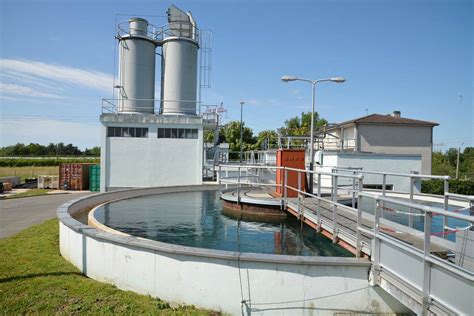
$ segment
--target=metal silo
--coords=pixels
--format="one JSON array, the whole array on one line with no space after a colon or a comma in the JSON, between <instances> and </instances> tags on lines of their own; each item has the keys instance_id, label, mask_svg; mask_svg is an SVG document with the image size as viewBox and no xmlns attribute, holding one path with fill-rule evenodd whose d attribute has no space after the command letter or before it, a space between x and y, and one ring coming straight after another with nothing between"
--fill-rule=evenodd
<instances>
[{"instance_id":1,"label":"metal silo","mask_svg":"<svg viewBox=\"0 0 474 316\"><path fill-rule=\"evenodd\" d=\"M155 83L155 53L157 43L148 31L148 21L141 18L133 18L125 22L129 24L122 27L122 24L119 25L119 30L117 38L119 41L119 85L115 87L119 89L119 94L118 108L119 112L134 113L154 113Z\"/></svg>"},{"instance_id":2,"label":"metal silo","mask_svg":"<svg viewBox=\"0 0 474 316\"><path fill-rule=\"evenodd\" d=\"M191 13L185 13L172 5L168 10L168 28L164 34L163 43L162 88L161 92L162 106L162 114L177 115L196 115L197 99L197 76L198 50L199 46L198 41L198 30Z\"/></svg>"}]
</instances>

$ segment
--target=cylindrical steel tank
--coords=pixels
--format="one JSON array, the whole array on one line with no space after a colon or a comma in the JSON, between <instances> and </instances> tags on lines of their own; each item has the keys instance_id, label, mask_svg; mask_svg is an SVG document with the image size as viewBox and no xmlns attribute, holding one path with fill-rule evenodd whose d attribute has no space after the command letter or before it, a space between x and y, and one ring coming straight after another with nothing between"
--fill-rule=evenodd
<instances>
[{"instance_id":1,"label":"cylindrical steel tank","mask_svg":"<svg viewBox=\"0 0 474 316\"><path fill-rule=\"evenodd\" d=\"M162 91L162 114L167 115L196 115L197 100L197 74L198 46L197 42L191 39L179 37L171 37L164 40L163 47L163 57L164 61L162 69L163 74Z\"/></svg>"},{"instance_id":2,"label":"cylindrical steel tank","mask_svg":"<svg viewBox=\"0 0 474 316\"><path fill-rule=\"evenodd\" d=\"M155 58L156 44L154 40L147 35L148 21L141 18L133 18L129 20L129 28L121 32L118 37L119 41L119 100L118 105L120 113L154 113L155 83Z\"/></svg>"}]
</instances>

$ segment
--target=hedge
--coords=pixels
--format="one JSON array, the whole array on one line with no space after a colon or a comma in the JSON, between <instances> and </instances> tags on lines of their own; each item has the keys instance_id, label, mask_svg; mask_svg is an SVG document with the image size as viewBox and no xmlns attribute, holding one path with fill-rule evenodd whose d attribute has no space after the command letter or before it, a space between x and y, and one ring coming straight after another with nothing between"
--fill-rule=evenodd
<instances>
[{"instance_id":1,"label":"hedge","mask_svg":"<svg viewBox=\"0 0 474 316\"><path fill-rule=\"evenodd\" d=\"M452 193L467 195L474 195L474 180L449 180L449 192ZM422 181L421 186L421 191L422 193L442 195L444 194L444 181L439 179L433 179L427 180Z\"/></svg>"},{"instance_id":2,"label":"hedge","mask_svg":"<svg viewBox=\"0 0 474 316\"><path fill-rule=\"evenodd\" d=\"M100 163L100 158L95 159L79 158L71 158L59 159L55 158L33 159L15 158L11 159L0 159L0 167L16 167L39 166L57 166L63 163Z\"/></svg>"}]
</instances>

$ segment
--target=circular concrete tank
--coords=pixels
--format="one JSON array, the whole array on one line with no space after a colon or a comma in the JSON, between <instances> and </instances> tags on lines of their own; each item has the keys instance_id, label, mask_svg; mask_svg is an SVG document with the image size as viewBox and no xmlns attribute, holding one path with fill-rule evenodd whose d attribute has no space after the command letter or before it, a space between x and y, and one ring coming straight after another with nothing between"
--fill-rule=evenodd
<instances>
[{"instance_id":1,"label":"circular concrete tank","mask_svg":"<svg viewBox=\"0 0 474 316\"><path fill-rule=\"evenodd\" d=\"M155 54L156 44L153 39L147 36L148 21L140 18L134 18L129 20L129 29L126 35L119 37L119 83L119 112L132 113L154 113L155 83Z\"/></svg>"},{"instance_id":2,"label":"circular concrete tank","mask_svg":"<svg viewBox=\"0 0 474 316\"><path fill-rule=\"evenodd\" d=\"M180 38L167 38L163 44L163 56L164 60L163 67L162 100L163 98L162 110L162 114L177 115L196 115L197 97L197 66L198 44L194 41L190 39Z\"/></svg>"}]
</instances>

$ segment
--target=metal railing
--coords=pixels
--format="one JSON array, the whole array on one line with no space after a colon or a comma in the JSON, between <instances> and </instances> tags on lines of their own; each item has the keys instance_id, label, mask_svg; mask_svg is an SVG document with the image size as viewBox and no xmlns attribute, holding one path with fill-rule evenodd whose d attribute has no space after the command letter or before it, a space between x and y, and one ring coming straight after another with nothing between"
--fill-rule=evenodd
<instances>
[{"instance_id":1,"label":"metal railing","mask_svg":"<svg viewBox=\"0 0 474 316\"><path fill-rule=\"evenodd\" d=\"M407 293L413 288L418 291L423 311L427 311L430 306L449 312L459 312L459 301L440 290L439 279L440 275L456 286L472 286L474 258L466 243L473 243L474 229L474 196L466 196L447 192L442 196L447 204L451 200L468 202L469 207L462 210L469 211L469 215L437 207L421 204L414 200L410 201L387 196L387 192L364 192L364 175L370 172L348 172L336 169L331 172L313 171L285 167L254 165L231 165L218 165L218 181L221 194L236 193L236 203L249 203L242 191L249 188L274 189L282 194L277 197L273 196L283 209L291 209L303 225L308 219L314 223L318 232L323 229L332 233L333 242L342 241L354 247L356 256L369 255L373 263L371 271L371 283L379 285L390 276L395 279L398 287ZM423 218L422 230L382 217L383 211L392 205L394 211ZM455 228L456 236L455 242L439 238L438 226L434 225L433 217L443 216L443 234L446 229L453 233L454 226L449 228L447 219L460 221L465 226ZM411 179L432 178L448 180L448 177L407 174L383 173L371 172L376 174L406 177ZM351 214L355 224L355 231L347 230L347 224L340 227L339 220ZM310 172L314 174L316 192L306 192L306 180ZM323 191L321 177L331 177L332 185L329 191ZM400 265L398 260L404 260L403 255L408 259L417 258L413 264L418 264L418 268L409 264ZM365 207L365 200L374 200L373 215ZM409 273L405 276L403 269L410 270L421 269L419 274ZM288 179L297 177L296 184L290 184ZM295 198L290 197L290 193L297 193ZM410 210L409 212L399 211L403 208ZM347 203L342 203L341 198L345 198ZM341 186L342 179L347 181ZM322 214L323 202L325 215ZM465 266L464 259L470 264ZM418 282L421 274L422 281Z\"/></svg>"},{"instance_id":2,"label":"metal railing","mask_svg":"<svg viewBox=\"0 0 474 316\"><path fill-rule=\"evenodd\" d=\"M131 28L129 21L125 21L117 24L117 37L120 38L126 37L131 35L133 36L140 35L148 38L154 41L160 42L167 38L172 37L182 37L191 39L199 43L199 38L200 32L198 28L188 22L172 22L163 26L156 26L149 23L146 31L139 28Z\"/></svg>"},{"instance_id":3,"label":"metal railing","mask_svg":"<svg viewBox=\"0 0 474 316\"><path fill-rule=\"evenodd\" d=\"M184 103L194 105L197 110L197 105L201 103L200 101L196 100L185 100L153 99L139 99L117 98L109 98L107 99L102 99L101 110L102 114L107 113L111 113L115 114L131 112L136 111L148 111L153 108L153 113L157 114L161 114L162 107L162 103ZM139 105L144 103L149 103L153 105L151 106Z\"/></svg>"},{"instance_id":4,"label":"metal railing","mask_svg":"<svg viewBox=\"0 0 474 316\"><path fill-rule=\"evenodd\" d=\"M276 174L276 170L281 170L281 167L274 167L254 165L219 165L218 168L217 178L220 191L228 190L230 186L235 185L237 192L237 203L241 204L241 198L240 193L243 186L266 187L284 188L282 184L277 184L276 179L273 181L273 174ZM265 180L263 179L261 170L268 170L271 176ZM221 168L225 167L224 172ZM225 172L225 176L221 175ZM252 178L252 181L248 180Z\"/></svg>"},{"instance_id":5,"label":"metal railing","mask_svg":"<svg viewBox=\"0 0 474 316\"><path fill-rule=\"evenodd\" d=\"M355 138L345 138L341 139L334 136L328 138L328 134L327 134L322 136L316 136L314 142L315 150L333 150L337 151L350 150L355 150ZM279 136L278 139L279 149L285 148L287 149L296 148L308 148L309 146L310 136Z\"/></svg>"},{"instance_id":6,"label":"metal railing","mask_svg":"<svg viewBox=\"0 0 474 316\"><path fill-rule=\"evenodd\" d=\"M387 191L387 177L398 177L407 178L409 182L409 201L414 202L415 189L417 184L415 181L425 179L434 179L443 180L443 186L444 190L443 194L444 198L444 210L448 212L449 202L449 197L454 195L449 193L449 181L451 178L450 176L428 175L413 173L406 174L402 173L382 172L369 171L365 171L360 169L355 170L346 168L333 168L333 170L341 172L351 172L352 174L373 175L377 175L381 176L382 180L382 195L386 197ZM448 231L450 228L448 224L447 218L444 218L444 231ZM409 227L413 227L413 216L409 214L408 218L409 222ZM409 208L409 213L413 213L412 212L412 208Z\"/></svg>"},{"instance_id":7,"label":"metal railing","mask_svg":"<svg viewBox=\"0 0 474 316\"><path fill-rule=\"evenodd\" d=\"M454 274L470 282L474 282L474 273L446 260L442 260L437 256L433 255L431 250L432 242L432 226L433 216L440 215L446 218L451 218L463 221L469 224L463 229L474 230L474 216L450 212L443 209L388 197L378 194L363 192L359 192L359 199L365 199L367 198L375 200L374 214L375 222L372 230L363 227L360 220L362 212L361 207L358 207L358 221L357 226L358 234L363 233L373 237L373 250L371 254L374 274L373 279L375 284L379 283L381 267L383 267L396 275L401 271L390 271L394 269L384 265L381 259L381 242L387 243L391 246L422 259L423 268L422 285L421 287L423 312L427 312L431 302L436 299L431 295L432 290L431 283L431 274L433 269L444 270ZM405 207L418 210L424 216L423 235L422 233L423 245L422 250L402 242L386 233L382 230L380 213L386 203ZM455 194L446 194L461 199L468 200L472 204L474 197L470 196L462 196ZM450 306L450 302L442 302L454 311L456 311L456 306ZM415 288L421 288L415 283L405 279ZM456 289L448 289L449 292Z\"/></svg>"},{"instance_id":8,"label":"metal railing","mask_svg":"<svg viewBox=\"0 0 474 316\"><path fill-rule=\"evenodd\" d=\"M299 219L304 217L304 199L307 197L316 199L316 211L318 232L323 225L331 228L333 232L333 241L336 242L338 238L338 210L342 208L351 212L356 213L355 208L358 196L358 192L362 191L363 185L363 175L351 175L308 170L285 167L254 165L218 165L218 180L219 188L223 193L223 187L227 191L236 189L237 203L241 204L241 191L243 187L261 187L267 189L272 187L279 188L280 196L280 205L285 209L288 204L288 191L297 192L297 211ZM332 221L325 221L321 215L321 203L329 203L332 210ZM314 176L317 192L309 192L305 189L307 181L305 180L311 172ZM332 178L335 184L330 191L323 191L324 188L320 184L323 176L327 176ZM338 199L344 192L349 193L349 197L352 207L349 207L341 203ZM288 184L288 178L291 173L296 174L297 179L297 188ZM349 179L352 183L351 188L337 185L339 179ZM344 236L349 239L353 236ZM278 182L277 178L278 174L280 178ZM358 242L355 244L361 244L359 239ZM360 239L361 235L356 237Z\"/></svg>"}]
</instances>

